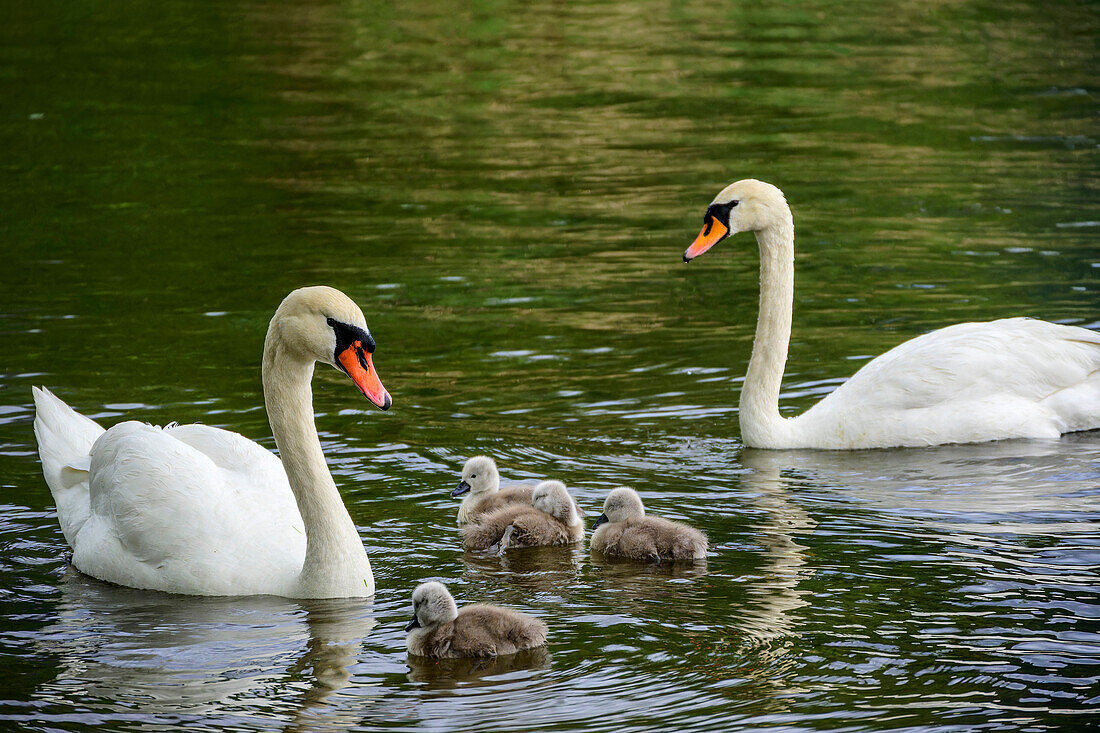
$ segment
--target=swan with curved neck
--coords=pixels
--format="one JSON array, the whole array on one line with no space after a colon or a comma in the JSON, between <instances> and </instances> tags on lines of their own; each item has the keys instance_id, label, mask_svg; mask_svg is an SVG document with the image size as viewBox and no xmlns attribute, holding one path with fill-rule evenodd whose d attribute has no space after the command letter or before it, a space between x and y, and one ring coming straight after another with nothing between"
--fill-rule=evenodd
<instances>
[{"instance_id":1,"label":"swan with curved neck","mask_svg":"<svg viewBox=\"0 0 1100 733\"><path fill-rule=\"evenodd\" d=\"M281 459L237 433L200 425L157 427L129 420L105 430L44 389L35 389L35 430L46 480L53 493L63 534L73 550L73 565L91 576L121 585L194 595L274 595L305 598L357 597L374 594L374 580L362 541L329 472L314 422L311 385L315 363L322 362L343 371L370 401L385 411L392 403L373 366L374 340L357 305L337 290L322 286L297 289L284 299L270 322L263 352L262 379L269 420Z\"/></svg>"},{"instance_id":2,"label":"swan with curved neck","mask_svg":"<svg viewBox=\"0 0 1100 733\"><path fill-rule=\"evenodd\" d=\"M866 364L850 379L798 417L782 418L778 405L791 331L794 288L794 228L792 214L782 192L774 186L751 178L730 184L717 195L704 215L704 228L682 257L687 263L736 232L754 232L760 252L760 303L755 339L741 395L739 414L743 443L749 447L780 448L858 449L977 442L1011 438L1058 438L1062 433L1100 428L1100 334L1087 329L1022 318L953 325L909 340Z\"/></svg>"}]
</instances>

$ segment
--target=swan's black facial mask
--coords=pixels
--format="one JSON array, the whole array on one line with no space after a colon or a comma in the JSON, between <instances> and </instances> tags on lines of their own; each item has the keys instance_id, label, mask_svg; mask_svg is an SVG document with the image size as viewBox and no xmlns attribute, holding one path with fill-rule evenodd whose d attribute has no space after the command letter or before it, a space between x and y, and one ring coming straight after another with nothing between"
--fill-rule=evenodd
<instances>
[{"instance_id":1,"label":"swan's black facial mask","mask_svg":"<svg viewBox=\"0 0 1100 733\"><path fill-rule=\"evenodd\" d=\"M373 354L376 348L375 341L369 333L360 327L342 322L330 317L327 321L328 325L332 328L336 336L335 358L338 362L341 353L356 342L360 342L360 348L368 353Z\"/></svg>"},{"instance_id":2,"label":"swan's black facial mask","mask_svg":"<svg viewBox=\"0 0 1100 733\"><path fill-rule=\"evenodd\" d=\"M739 202L735 200L722 204L711 204L705 213L704 218L704 225L708 227L704 231L704 233L709 232L709 227L712 222L717 222L729 229L729 222L732 211L738 204Z\"/></svg>"},{"instance_id":3,"label":"swan's black facial mask","mask_svg":"<svg viewBox=\"0 0 1100 733\"><path fill-rule=\"evenodd\" d=\"M374 404L382 410L386 410L392 405L392 399L382 384L373 365L372 356L375 349L375 342L369 333L362 328L330 318L326 321L336 334L336 344L334 352L334 361L352 380L364 395Z\"/></svg>"}]
</instances>

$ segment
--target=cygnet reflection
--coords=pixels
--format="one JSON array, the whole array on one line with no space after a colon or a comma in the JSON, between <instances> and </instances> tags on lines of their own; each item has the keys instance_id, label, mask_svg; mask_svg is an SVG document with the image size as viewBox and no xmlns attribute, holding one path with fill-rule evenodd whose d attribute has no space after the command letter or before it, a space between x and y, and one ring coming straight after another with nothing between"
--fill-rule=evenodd
<instances>
[{"instance_id":1,"label":"cygnet reflection","mask_svg":"<svg viewBox=\"0 0 1100 733\"><path fill-rule=\"evenodd\" d=\"M450 689L458 687L486 687L500 684L494 677L524 670L535 671L549 669L552 657L546 645L508 655L486 658L434 659L425 657L409 656L406 663L409 669L407 677L412 682L427 683L432 689Z\"/></svg>"}]
</instances>

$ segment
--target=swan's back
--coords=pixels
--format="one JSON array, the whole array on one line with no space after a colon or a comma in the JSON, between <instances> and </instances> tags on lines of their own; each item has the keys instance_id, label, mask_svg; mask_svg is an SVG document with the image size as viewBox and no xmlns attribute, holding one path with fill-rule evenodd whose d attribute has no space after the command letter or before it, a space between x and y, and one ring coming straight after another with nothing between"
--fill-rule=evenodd
<instances>
[{"instance_id":1,"label":"swan's back","mask_svg":"<svg viewBox=\"0 0 1100 733\"><path fill-rule=\"evenodd\" d=\"M582 541L584 529L582 522L570 525L551 515L536 510L532 512L519 515L512 522L513 532L510 542L510 546L521 547L562 546Z\"/></svg>"},{"instance_id":2,"label":"swan's back","mask_svg":"<svg viewBox=\"0 0 1100 733\"><path fill-rule=\"evenodd\" d=\"M1077 327L1071 327L1028 318L1012 318L988 322L956 324L910 339L869 362L836 391L841 394L858 389L864 392L866 403L908 409L932 406L944 401L972 399L983 394L1003 394L1039 401L1068 386L1079 384L1100 369L1100 334Z\"/></svg>"},{"instance_id":3,"label":"swan's back","mask_svg":"<svg viewBox=\"0 0 1100 733\"><path fill-rule=\"evenodd\" d=\"M468 506L464 504L460 508L458 520L460 524L464 524L478 521L484 515L510 505L530 505L534 486L518 486L514 487L504 488L490 494L471 500Z\"/></svg>"},{"instance_id":4,"label":"swan's back","mask_svg":"<svg viewBox=\"0 0 1100 733\"><path fill-rule=\"evenodd\" d=\"M135 421L122 422L105 431L45 390L36 390L36 429L45 476L57 503L59 520L73 554L74 567L102 580L132 587L204 595L245 595L290 589L302 566L305 550L304 527L280 461L273 454L236 433L201 425L172 426L163 429Z\"/></svg>"},{"instance_id":5,"label":"swan's back","mask_svg":"<svg viewBox=\"0 0 1100 733\"><path fill-rule=\"evenodd\" d=\"M512 610L494 606L475 604L459 609L457 618L430 628L418 630L409 636L407 645L411 654L437 658L486 657L511 654L515 652L540 646L546 643L547 627L542 621Z\"/></svg>"},{"instance_id":6,"label":"swan's back","mask_svg":"<svg viewBox=\"0 0 1100 733\"><path fill-rule=\"evenodd\" d=\"M1025 318L1014 318L982 323L961 323L913 338L871 361L831 394L792 421L793 434L802 436L800 447L871 447L983 441L1017 437L1056 438L1063 433L1100 427L1100 334L1084 329Z\"/></svg>"}]
</instances>

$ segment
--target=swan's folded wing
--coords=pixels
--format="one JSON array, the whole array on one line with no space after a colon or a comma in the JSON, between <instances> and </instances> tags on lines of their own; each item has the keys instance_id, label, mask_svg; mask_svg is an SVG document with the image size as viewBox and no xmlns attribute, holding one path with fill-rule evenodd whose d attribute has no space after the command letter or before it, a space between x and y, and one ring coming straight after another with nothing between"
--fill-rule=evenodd
<instances>
[{"instance_id":1,"label":"swan's folded wing","mask_svg":"<svg viewBox=\"0 0 1100 733\"><path fill-rule=\"evenodd\" d=\"M112 427L93 445L91 467L91 515L74 544L74 564L81 570L102 579L136 587L169 589L206 588L208 592L247 593L252 584L278 569L304 557L304 535L290 526L293 520L301 524L295 506L293 517L282 516L264 503L261 488L248 484L248 471L227 471L196 447L154 426L128 421Z\"/></svg>"},{"instance_id":2,"label":"swan's folded wing","mask_svg":"<svg viewBox=\"0 0 1100 733\"><path fill-rule=\"evenodd\" d=\"M241 475L240 485L243 489L263 492L265 502L277 503L276 512L285 509L287 502L297 511L283 465L277 456L257 443L235 432L199 424L169 426L163 430L166 434L190 446L200 452L222 470Z\"/></svg>"},{"instance_id":3,"label":"swan's folded wing","mask_svg":"<svg viewBox=\"0 0 1100 733\"><path fill-rule=\"evenodd\" d=\"M928 333L901 344L868 363L833 393L848 403L857 401L871 408L881 406L883 410L920 409L948 403L963 403L988 398L1019 398L1038 402L1061 390L1082 383L1100 368L1100 335L1077 327L1071 327L1025 318L1013 318L983 323L961 323Z\"/></svg>"},{"instance_id":4,"label":"swan's folded wing","mask_svg":"<svg viewBox=\"0 0 1100 733\"><path fill-rule=\"evenodd\" d=\"M102 579L134 585L126 577L127 573L134 575L139 587L148 587L148 580L141 577L166 560L182 552L189 558L193 555L187 538L222 535L212 525L219 521L216 506L211 506L211 499L223 482L221 471L200 452L166 435L158 428L142 423L130 421L115 425L98 440L92 450L90 472L91 516L78 537L75 546L74 563L82 570ZM224 548L208 548L219 552Z\"/></svg>"},{"instance_id":5,"label":"swan's folded wing","mask_svg":"<svg viewBox=\"0 0 1100 733\"><path fill-rule=\"evenodd\" d=\"M454 624L453 648L471 656L491 656L509 654L546 643L546 625L539 620L504 608L474 604L462 608Z\"/></svg>"}]
</instances>

